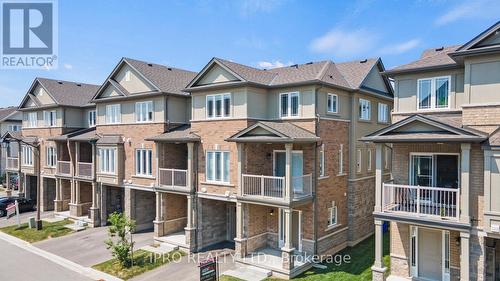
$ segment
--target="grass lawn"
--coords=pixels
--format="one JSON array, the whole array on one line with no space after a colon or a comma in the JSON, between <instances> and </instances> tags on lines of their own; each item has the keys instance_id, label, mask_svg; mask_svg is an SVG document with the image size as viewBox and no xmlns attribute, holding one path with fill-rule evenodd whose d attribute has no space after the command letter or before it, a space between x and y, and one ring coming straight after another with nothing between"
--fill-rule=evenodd
<instances>
[{"instance_id":1,"label":"grass lawn","mask_svg":"<svg viewBox=\"0 0 500 281\"><path fill-rule=\"evenodd\" d=\"M134 266L127 268L123 267L116 259L112 259L102 263L93 266L91 267L98 270L112 275L122 279L127 280L132 278L143 273L175 260L178 260L180 257L185 255L185 253L181 251L173 251L167 254L162 257L155 259L151 259L153 253L143 250L138 250L134 252Z\"/></svg>"},{"instance_id":2,"label":"grass lawn","mask_svg":"<svg viewBox=\"0 0 500 281\"><path fill-rule=\"evenodd\" d=\"M73 223L70 220L66 219L58 222L51 223L43 221L43 226L42 230L31 229L28 227L28 223L21 224L20 228L16 225L0 228L0 232L1 231L5 233L16 237L26 241L32 243L40 241L47 239L52 238L63 236L73 232L74 231L63 226Z\"/></svg>"},{"instance_id":3,"label":"grass lawn","mask_svg":"<svg viewBox=\"0 0 500 281\"><path fill-rule=\"evenodd\" d=\"M322 281L326 280L345 281L371 281L372 279L371 267L374 262L374 252L375 246L374 235L353 247L349 247L337 254L342 255L349 255L351 258L350 263L344 263L338 266L335 264L329 264L323 263L328 267L325 269L321 269L313 268L305 272L292 280L309 281ZM384 234L384 262L387 267L389 267L389 233ZM241 281L236 278L226 276L222 276L220 280L223 281ZM270 278L267 281L280 280Z\"/></svg>"}]
</instances>

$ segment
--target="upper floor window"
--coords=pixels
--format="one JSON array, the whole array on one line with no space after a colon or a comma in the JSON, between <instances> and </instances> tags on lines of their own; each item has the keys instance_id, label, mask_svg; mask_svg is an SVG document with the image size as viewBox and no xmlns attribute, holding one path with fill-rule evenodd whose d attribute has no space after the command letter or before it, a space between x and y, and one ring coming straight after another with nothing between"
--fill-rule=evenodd
<instances>
[{"instance_id":1,"label":"upper floor window","mask_svg":"<svg viewBox=\"0 0 500 281\"><path fill-rule=\"evenodd\" d=\"M378 122L385 123L387 123L389 119L388 116L389 114L388 105L383 103L379 103L378 106Z\"/></svg>"},{"instance_id":2,"label":"upper floor window","mask_svg":"<svg viewBox=\"0 0 500 281\"><path fill-rule=\"evenodd\" d=\"M230 117L231 94L227 93L225 94L208 95L206 98L207 118L219 118Z\"/></svg>"},{"instance_id":3,"label":"upper floor window","mask_svg":"<svg viewBox=\"0 0 500 281\"><path fill-rule=\"evenodd\" d=\"M43 112L44 116L44 123L46 127L55 127L56 125L57 116L56 118L56 112L55 110L53 111L45 111Z\"/></svg>"},{"instance_id":4,"label":"upper floor window","mask_svg":"<svg viewBox=\"0 0 500 281\"><path fill-rule=\"evenodd\" d=\"M418 109L430 109L449 108L450 79L449 75L445 77L439 77L420 79L418 81L418 96L417 94Z\"/></svg>"},{"instance_id":5,"label":"upper floor window","mask_svg":"<svg viewBox=\"0 0 500 281\"><path fill-rule=\"evenodd\" d=\"M319 166L320 176L325 176L325 157L324 144L322 144L321 148L319 153L320 153L319 157L320 162Z\"/></svg>"},{"instance_id":6,"label":"upper floor window","mask_svg":"<svg viewBox=\"0 0 500 281\"><path fill-rule=\"evenodd\" d=\"M99 151L99 158L100 162L99 169L100 167L100 172L105 173L109 173L114 174L116 170L116 148L100 148Z\"/></svg>"},{"instance_id":7,"label":"upper floor window","mask_svg":"<svg viewBox=\"0 0 500 281\"><path fill-rule=\"evenodd\" d=\"M27 127L32 128L38 127L37 126L37 112L29 112L27 115Z\"/></svg>"},{"instance_id":8,"label":"upper floor window","mask_svg":"<svg viewBox=\"0 0 500 281\"><path fill-rule=\"evenodd\" d=\"M135 110L136 122L149 122L153 121L153 102L151 101L147 101L145 102L137 102L135 106Z\"/></svg>"},{"instance_id":9,"label":"upper floor window","mask_svg":"<svg viewBox=\"0 0 500 281\"><path fill-rule=\"evenodd\" d=\"M96 112L95 110L93 111L89 111L88 114L88 121L89 127L95 127L96 125Z\"/></svg>"},{"instance_id":10,"label":"upper floor window","mask_svg":"<svg viewBox=\"0 0 500 281\"><path fill-rule=\"evenodd\" d=\"M229 164L229 152L223 151L208 151L206 159L206 175L207 181L229 183L229 173L230 169Z\"/></svg>"},{"instance_id":11,"label":"upper floor window","mask_svg":"<svg viewBox=\"0 0 500 281\"><path fill-rule=\"evenodd\" d=\"M22 147L22 164L28 166L33 166L33 148L29 146L25 145L23 146Z\"/></svg>"},{"instance_id":12,"label":"upper floor window","mask_svg":"<svg viewBox=\"0 0 500 281\"><path fill-rule=\"evenodd\" d=\"M361 99L359 99L359 118L362 120L371 120L371 102L367 100Z\"/></svg>"},{"instance_id":13,"label":"upper floor window","mask_svg":"<svg viewBox=\"0 0 500 281\"><path fill-rule=\"evenodd\" d=\"M107 105L106 108L106 124L116 124L121 122L121 106L118 104L115 104L111 105Z\"/></svg>"},{"instance_id":14,"label":"upper floor window","mask_svg":"<svg viewBox=\"0 0 500 281\"><path fill-rule=\"evenodd\" d=\"M299 116L299 93L297 92L294 92L290 93L284 93L280 94L280 117L294 117Z\"/></svg>"},{"instance_id":15,"label":"upper floor window","mask_svg":"<svg viewBox=\"0 0 500 281\"><path fill-rule=\"evenodd\" d=\"M328 96L327 105L327 109L328 113L338 113L338 96L335 94L330 94L329 92Z\"/></svg>"},{"instance_id":16,"label":"upper floor window","mask_svg":"<svg viewBox=\"0 0 500 281\"><path fill-rule=\"evenodd\" d=\"M368 149L367 160L367 170L370 171L372 170L372 150L370 149Z\"/></svg>"},{"instance_id":17,"label":"upper floor window","mask_svg":"<svg viewBox=\"0 0 500 281\"><path fill-rule=\"evenodd\" d=\"M46 165L49 167L55 167L56 165L57 157L56 152L56 148L51 146L48 146L46 150Z\"/></svg>"},{"instance_id":18,"label":"upper floor window","mask_svg":"<svg viewBox=\"0 0 500 281\"><path fill-rule=\"evenodd\" d=\"M343 174L343 144L340 144L339 152L338 163L338 170L339 170L338 174L341 175Z\"/></svg>"},{"instance_id":19,"label":"upper floor window","mask_svg":"<svg viewBox=\"0 0 500 281\"><path fill-rule=\"evenodd\" d=\"M362 170L362 165L361 167L362 159L362 150L358 149L357 152L356 169L359 174Z\"/></svg>"},{"instance_id":20,"label":"upper floor window","mask_svg":"<svg viewBox=\"0 0 500 281\"><path fill-rule=\"evenodd\" d=\"M8 131L13 132L17 131L21 131L22 126L20 125L8 125Z\"/></svg>"},{"instance_id":21,"label":"upper floor window","mask_svg":"<svg viewBox=\"0 0 500 281\"><path fill-rule=\"evenodd\" d=\"M136 175L149 176L153 175L152 174L152 157L153 159L152 153L152 149L137 149L136 152Z\"/></svg>"},{"instance_id":22,"label":"upper floor window","mask_svg":"<svg viewBox=\"0 0 500 281\"><path fill-rule=\"evenodd\" d=\"M334 201L333 201L330 208L328 208L328 227L333 226L337 224L337 207Z\"/></svg>"}]
</instances>

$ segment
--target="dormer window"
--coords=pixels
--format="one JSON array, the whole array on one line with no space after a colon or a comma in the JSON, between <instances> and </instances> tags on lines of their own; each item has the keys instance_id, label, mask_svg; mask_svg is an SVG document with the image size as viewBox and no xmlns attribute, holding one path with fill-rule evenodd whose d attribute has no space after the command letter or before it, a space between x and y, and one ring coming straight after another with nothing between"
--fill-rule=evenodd
<instances>
[{"instance_id":1,"label":"dormer window","mask_svg":"<svg viewBox=\"0 0 500 281\"><path fill-rule=\"evenodd\" d=\"M231 94L227 93L225 94L208 95L206 98L206 105L207 119L221 118L225 118L230 117Z\"/></svg>"},{"instance_id":2,"label":"dormer window","mask_svg":"<svg viewBox=\"0 0 500 281\"><path fill-rule=\"evenodd\" d=\"M417 100L418 104L417 105L419 110L449 108L450 80L451 80L449 76L443 77L435 77L431 78L419 79L417 83Z\"/></svg>"},{"instance_id":3,"label":"dormer window","mask_svg":"<svg viewBox=\"0 0 500 281\"><path fill-rule=\"evenodd\" d=\"M280 104L279 102L280 107L279 111L280 113L280 117L283 118L295 117L299 116L299 93L297 92L293 92L289 93L284 93L280 94Z\"/></svg>"}]
</instances>

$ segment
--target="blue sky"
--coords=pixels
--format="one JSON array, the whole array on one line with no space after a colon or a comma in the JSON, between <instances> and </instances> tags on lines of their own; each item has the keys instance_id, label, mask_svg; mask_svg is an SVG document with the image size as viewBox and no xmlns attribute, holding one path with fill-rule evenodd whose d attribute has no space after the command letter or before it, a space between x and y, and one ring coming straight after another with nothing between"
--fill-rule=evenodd
<instances>
[{"instance_id":1,"label":"blue sky","mask_svg":"<svg viewBox=\"0 0 500 281\"><path fill-rule=\"evenodd\" d=\"M328 59L339 62L381 56L387 69L416 59L425 48L464 43L497 21L500 13L500 1L491 0L465 1L427 0L405 1L388 0L330 1L278 0L256 0L140 1L119 0L109 1L81 1L59 0L59 68L47 70L0 70L0 106L18 105L34 78L38 76L58 79L101 84L122 56L198 71L214 56L220 57L256 67L268 68L283 65Z\"/></svg>"}]
</instances>

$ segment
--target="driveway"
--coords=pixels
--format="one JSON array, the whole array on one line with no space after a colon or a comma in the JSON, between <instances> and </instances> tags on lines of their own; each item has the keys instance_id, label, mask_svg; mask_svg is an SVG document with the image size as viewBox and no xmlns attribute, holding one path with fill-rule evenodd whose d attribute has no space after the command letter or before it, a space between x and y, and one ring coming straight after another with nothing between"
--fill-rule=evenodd
<instances>
[{"instance_id":1,"label":"driveway","mask_svg":"<svg viewBox=\"0 0 500 281\"><path fill-rule=\"evenodd\" d=\"M57 238L47 240L35 243L33 245L39 248L67 259L84 266L91 267L91 266L111 259L112 257L104 242L108 237L108 227L99 227L97 228L89 228L83 231ZM133 234L133 239L135 242L135 249L138 249L143 246L153 244L153 231Z\"/></svg>"},{"instance_id":2,"label":"driveway","mask_svg":"<svg viewBox=\"0 0 500 281\"><path fill-rule=\"evenodd\" d=\"M12 217L9 219L5 219L7 218L4 217L0 218L0 228L17 224L17 220L16 217ZM21 223L27 223L30 217L35 217L36 215L36 211L30 211L32 212L28 212L22 213L20 215L20 219ZM48 211L46 212L42 212L41 215L41 219L46 218L53 217L53 213L52 211Z\"/></svg>"}]
</instances>

